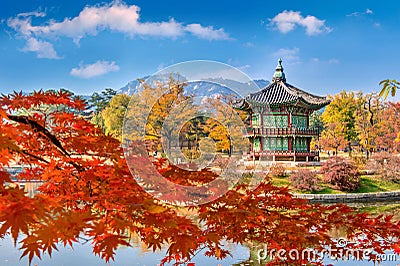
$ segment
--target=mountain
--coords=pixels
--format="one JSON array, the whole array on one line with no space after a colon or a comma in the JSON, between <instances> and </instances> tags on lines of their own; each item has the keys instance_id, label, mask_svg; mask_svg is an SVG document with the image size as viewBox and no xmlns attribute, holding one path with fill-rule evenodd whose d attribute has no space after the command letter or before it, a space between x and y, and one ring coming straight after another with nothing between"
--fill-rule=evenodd
<instances>
[{"instance_id":1,"label":"mountain","mask_svg":"<svg viewBox=\"0 0 400 266\"><path fill-rule=\"evenodd\" d=\"M245 83L233 80L220 78L214 78L207 81L193 81L187 82L188 84L185 88L185 93L187 94L194 95L200 97L209 97L215 95L222 95L239 94L243 97L247 96L249 93L253 93L267 86L270 82L266 80L262 79L254 80L251 82ZM123 87L118 90L117 93L124 93L130 95L137 93L140 87L140 82L137 80L133 80ZM166 82L169 80L169 76L165 75L163 76L151 77L147 76L141 79L146 80L146 83L153 86L157 82L161 80ZM174 79L182 81L186 81L186 78L178 74L174 74Z\"/></svg>"},{"instance_id":2,"label":"mountain","mask_svg":"<svg viewBox=\"0 0 400 266\"><path fill-rule=\"evenodd\" d=\"M124 93L128 95L133 95L131 94L137 93L140 86L140 83L138 79L128 82L128 84L121 88L116 92L119 94ZM146 76L141 79L143 79L145 80L149 78L149 76Z\"/></svg>"}]
</instances>

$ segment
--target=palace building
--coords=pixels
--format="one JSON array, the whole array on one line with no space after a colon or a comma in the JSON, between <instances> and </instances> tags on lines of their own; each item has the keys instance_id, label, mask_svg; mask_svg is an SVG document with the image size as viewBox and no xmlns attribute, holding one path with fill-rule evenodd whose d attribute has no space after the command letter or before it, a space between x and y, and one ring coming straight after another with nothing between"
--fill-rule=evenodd
<instances>
[{"instance_id":1,"label":"palace building","mask_svg":"<svg viewBox=\"0 0 400 266\"><path fill-rule=\"evenodd\" d=\"M311 139L318 136L320 132L315 128L309 127L309 117L315 111L329 104L329 101L324 97L317 96L306 92L286 82L286 79L281 59L280 58L272 79L272 83L257 92L250 94L236 104L236 108L248 112L248 118L246 121L248 128L245 136L250 140L251 146L249 157L255 159L279 161L302 161L319 160L319 155L317 151L311 151L310 146Z\"/></svg>"}]
</instances>

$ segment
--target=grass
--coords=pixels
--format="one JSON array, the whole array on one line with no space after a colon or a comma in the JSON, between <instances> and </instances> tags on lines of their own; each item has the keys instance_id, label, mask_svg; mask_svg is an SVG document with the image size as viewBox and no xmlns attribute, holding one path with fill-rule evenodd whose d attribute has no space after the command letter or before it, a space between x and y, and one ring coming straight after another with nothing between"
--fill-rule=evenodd
<instances>
[{"instance_id":1,"label":"grass","mask_svg":"<svg viewBox=\"0 0 400 266\"><path fill-rule=\"evenodd\" d=\"M361 184L360 188L351 193L367 193L377 192L400 191L400 184L388 181L383 181L376 175L363 175L359 178L361 179ZM290 189L296 193L309 194L312 192L305 192L299 191L294 188L290 185L289 176L283 177L272 177L272 184L276 186L283 187L289 186ZM335 189L331 186L322 182L322 176L319 175L321 181L320 185L322 189L319 191L312 193L315 194L340 194L345 192Z\"/></svg>"},{"instance_id":2,"label":"grass","mask_svg":"<svg viewBox=\"0 0 400 266\"><path fill-rule=\"evenodd\" d=\"M353 192L356 193L360 193L377 192L396 191L400 190L400 184L388 181L382 181L378 176L374 175L364 175L362 176L361 177L361 187L355 191Z\"/></svg>"}]
</instances>

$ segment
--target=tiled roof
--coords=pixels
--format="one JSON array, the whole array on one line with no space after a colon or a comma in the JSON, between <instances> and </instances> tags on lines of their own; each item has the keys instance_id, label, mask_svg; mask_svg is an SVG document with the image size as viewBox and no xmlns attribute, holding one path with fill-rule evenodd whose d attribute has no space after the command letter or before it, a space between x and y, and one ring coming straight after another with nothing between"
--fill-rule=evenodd
<instances>
[{"instance_id":1,"label":"tiled roof","mask_svg":"<svg viewBox=\"0 0 400 266\"><path fill-rule=\"evenodd\" d=\"M249 94L245 99L250 102L255 102L272 105L279 104L285 104L294 103L301 100L305 103L311 105L316 105L322 107L329 104L329 100L324 97L313 95L297 88L287 83L282 80L277 80L259 91L255 93Z\"/></svg>"}]
</instances>

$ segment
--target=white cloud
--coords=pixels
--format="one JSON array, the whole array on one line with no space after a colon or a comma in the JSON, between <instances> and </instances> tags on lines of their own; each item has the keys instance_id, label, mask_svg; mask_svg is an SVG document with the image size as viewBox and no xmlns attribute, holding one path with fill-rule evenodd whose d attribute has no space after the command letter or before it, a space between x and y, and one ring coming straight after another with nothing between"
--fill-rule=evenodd
<instances>
[{"instance_id":1,"label":"white cloud","mask_svg":"<svg viewBox=\"0 0 400 266\"><path fill-rule=\"evenodd\" d=\"M244 65L236 67L238 69L244 72L245 70L251 68L251 65L247 64L245 65Z\"/></svg>"},{"instance_id":2,"label":"white cloud","mask_svg":"<svg viewBox=\"0 0 400 266\"><path fill-rule=\"evenodd\" d=\"M354 12L350 14L349 14L346 16L353 17L351 16L356 17L366 15L372 15L374 13L373 10L372 10L368 8L363 12Z\"/></svg>"},{"instance_id":3,"label":"white cloud","mask_svg":"<svg viewBox=\"0 0 400 266\"><path fill-rule=\"evenodd\" d=\"M328 63L331 64L338 64L339 62L339 60L335 58L332 58L328 60Z\"/></svg>"},{"instance_id":4,"label":"white cloud","mask_svg":"<svg viewBox=\"0 0 400 266\"><path fill-rule=\"evenodd\" d=\"M59 57L54 49L52 44L48 42L35 39L35 38L31 37L26 40L26 44L22 51L27 52L36 52L38 58L56 59L60 59L62 57Z\"/></svg>"},{"instance_id":5,"label":"white cloud","mask_svg":"<svg viewBox=\"0 0 400 266\"><path fill-rule=\"evenodd\" d=\"M276 57L281 58L286 61L288 61L295 62L300 60L299 54L298 56L300 49L296 47L295 47L291 49L283 48L279 49L277 52L273 53L273 56Z\"/></svg>"},{"instance_id":6,"label":"white cloud","mask_svg":"<svg viewBox=\"0 0 400 266\"><path fill-rule=\"evenodd\" d=\"M66 18L62 21L49 20L40 25L32 25L32 17L37 16L44 17L46 13L40 12L30 12L18 14L16 17L9 18L7 21L8 26L17 32L17 35L28 40L30 37L52 40L64 36L73 39L77 45L82 38L88 36L95 36L101 32L106 30L114 32L118 32L130 37L139 36L150 36L157 37L176 38L183 35L188 32L199 38L211 40L226 40L230 38L223 28L216 29L212 26L203 26L199 24L193 24L185 25L172 19L167 21L155 22L140 22L139 6L133 5L128 5L122 1L113 1L112 3L93 6L87 6L80 12L78 16L71 18Z\"/></svg>"},{"instance_id":7,"label":"white cloud","mask_svg":"<svg viewBox=\"0 0 400 266\"><path fill-rule=\"evenodd\" d=\"M299 11L289 11L285 10L274 17L270 21L269 25L278 29L282 33L287 33L294 30L298 26L304 27L307 35L317 35L326 32L330 32L332 28L325 26L325 20L321 20L315 17L310 15L303 17Z\"/></svg>"},{"instance_id":8,"label":"white cloud","mask_svg":"<svg viewBox=\"0 0 400 266\"><path fill-rule=\"evenodd\" d=\"M230 39L229 34L225 33L223 28L221 28L217 30L212 27L213 26L204 27L199 24L190 24L185 27L185 30L189 32L199 38L211 40L226 40Z\"/></svg>"},{"instance_id":9,"label":"white cloud","mask_svg":"<svg viewBox=\"0 0 400 266\"><path fill-rule=\"evenodd\" d=\"M103 75L108 73L110 72L114 72L119 71L120 67L113 61L114 62L102 61L100 60L92 64L85 64L87 65L80 64L78 68L73 68L70 72L71 75L74 76L87 79L90 78Z\"/></svg>"},{"instance_id":10,"label":"white cloud","mask_svg":"<svg viewBox=\"0 0 400 266\"><path fill-rule=\"evenodd\" d=\"M377 22L376 21L373 25L375 26L373 27L380 28L381 27L381 23Z\"/></svg>"},{"instance_id":11,"label":"white cloud","mask_svg":"<svg viewBox=\"0 0 400 266\"><path fill-rule=\"evenodd\" d=\"M338 59L334 58L332 58L328 60L322 60L318 58L311 58L311 62L315 63L328 64L338 64L340 63Z\"/></svg>"},{"instance_id":12,"label":"white cloud","mask_svg":"<svg viewBox=\"0 0 400 266\"><path fill-rule=\"evenodd\" d=\"M242 45L245 47L251 48L255 46L254 43L250 42L247 42Z\"/></svg>"},{"instance_id":13,"label":"white cloud","mask_svg":"<svg viewBox=\"0 0 400 266\"><path fill-rule=\"evenodd\" d=\"M45 17L46 15L46 13L45 12L34 11L32 12L19 13L18 16L21 17L32 17L30 16L37 17Z\"/></svg>"}]
</instances>

